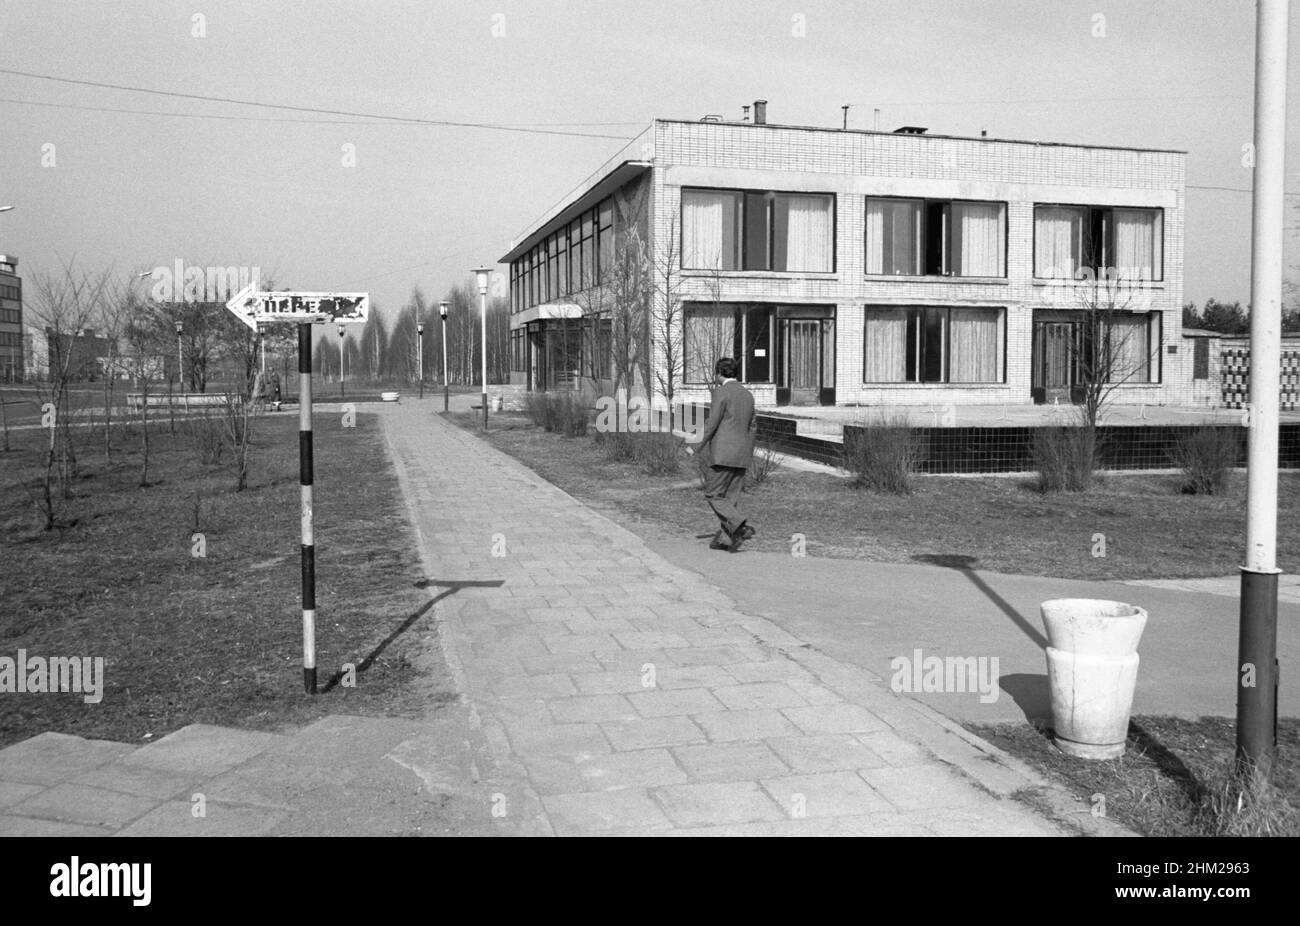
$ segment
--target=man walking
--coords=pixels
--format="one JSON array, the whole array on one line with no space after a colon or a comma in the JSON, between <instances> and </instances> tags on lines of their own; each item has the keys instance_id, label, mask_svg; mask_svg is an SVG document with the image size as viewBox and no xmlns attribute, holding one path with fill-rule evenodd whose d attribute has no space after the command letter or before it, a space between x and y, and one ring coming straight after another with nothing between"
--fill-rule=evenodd
<instances>
[{"instance_id":1,"label":"man walking","mask_svg":"<svg viewBox=\"0 0 1300 926\"><path fill-rule=\"evenodd\" d=\"M713 392L707 424L697 452L712 451L705 487L705 496L720 522L720 529L709 547L737 552L742 542L756 533L739 510L738 504L747 470L752 463L757 424L753 396L736 379L739 365L735 359L724 356L715 363L715 379L719 384Z\"/></svg>"}]
</instances>

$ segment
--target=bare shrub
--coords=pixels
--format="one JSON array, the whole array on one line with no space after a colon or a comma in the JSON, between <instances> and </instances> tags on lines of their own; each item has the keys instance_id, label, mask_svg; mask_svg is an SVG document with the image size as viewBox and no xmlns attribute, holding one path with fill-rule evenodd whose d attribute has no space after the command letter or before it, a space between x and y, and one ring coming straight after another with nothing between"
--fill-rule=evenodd
<instances>
[{"instance_id":1,"label":"bare shrub","mask_svg":"<svg viewBox=\"0 0 1300 926\"><path fill-rule=\"evenodd\" d=\"M845 466L853 475L856 486L883 493L907 495L911 493L911 478L920 459L920 446L918 437L905 416L896 415L876 420L855 428L845 430L844 453Z\"/></svg>"},{"instance_id":2,"label":"bare shrub","mask_svg":"<svg viewBox=\"0 0 1300 926\"><path fill-rule=\"evenodd\" d=\"M1242 437L1236 428L1208 427L1200 428L1178 439L1171 453L1174 463L1182 470L1183 478L1179 489L1185 494L1217 495L1223 493L1229 472L1238 462Z\"/></svg>"},{"instance_id":3,"label":"bare shrub","mask_svg":"<svg viewBox=\"0 0 1300 926\"><path fill-rule=\"evenodd\" d=\"M770 445L760 444L755 449L753 461L747 472L745 479L745 489L760 486L765 483L780 466L784 460L784 456L773 449Z\"/></svg>"},{"instance_id":4,"label":"bare shrub","mask_svg":"<svg viewBox=\"0 0 1300 926\"><path fill-rule=\"evenodd\" d=\"M1095 428L1085 427L1050 426L1035 430L1032 451L1034 465L1039 477L1038 489L1046 493L1066 491L1084 491L1092 484L1098 464L1099 448Z\"/></svg>"}]
</instances>

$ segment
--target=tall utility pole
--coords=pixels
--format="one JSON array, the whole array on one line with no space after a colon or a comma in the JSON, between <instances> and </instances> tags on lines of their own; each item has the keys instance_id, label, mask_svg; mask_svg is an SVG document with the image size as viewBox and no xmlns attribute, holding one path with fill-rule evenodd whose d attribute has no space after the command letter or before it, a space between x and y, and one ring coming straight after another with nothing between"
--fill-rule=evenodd
<instances>
[{"instance_id":1,"label":"tall utility pole","mask_svg":"<svg viewBox=\"0 0 1300 926\"><path fill-rule=\"evenodd\" d=\"M1258 0L1257 7L1251 286L1251 327L1248 436L1246 563L1241 569L1236 758L1238 771L1248 774L1252 788L1271 778L1276 750L1277 680L1276 633L1279 571L1276 567L1278 433L1281 348L1281 295L1284 205L1288 0Z\"/></svg>"}]
</instances>

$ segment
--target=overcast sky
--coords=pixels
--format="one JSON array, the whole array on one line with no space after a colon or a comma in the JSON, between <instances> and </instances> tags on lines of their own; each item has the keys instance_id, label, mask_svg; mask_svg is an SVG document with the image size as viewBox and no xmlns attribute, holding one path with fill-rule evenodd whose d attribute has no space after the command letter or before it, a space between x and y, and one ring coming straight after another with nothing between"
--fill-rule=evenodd
<instances>
[{"instance_id":1,"label":"overcast sky","mask_svg":"<svg viewBox=\"0 0 1300 926\"><path fill-rule=\"evenodd\" d=\"M416 283L435 298L479 263L496 261L519 231L589 174L655 116L694 119L711 112L738 119L741 105L767 98L770 122L835 127L849 103L849 127L872 128L877 107L883 129L922 124L937 133L1166 148L1188 150L1185 298L1249 299L1250 195L1205 187L1250 188L1241 147L1251 140L1255 4L1241 0L1171 2L755 0L548 0L469 2L210 0L0 0L0 68L70 80L379 116L518 126L531 131L407 124L151 94L0 73L0 203L16 207L0 217L0 251L18 255L24 277L74 255L80 264L128 271L175 263L257 266L296 289L368 290L386 310L402 305ZM1290 32L1292 114L1300 112L1300 13L1293 13ZM1300 193L1300 118L1290 119L1287 189ZM1297 197L1289 198L1287 260L1294 279L1300 260Z\"/></svg>"}]
</instances>

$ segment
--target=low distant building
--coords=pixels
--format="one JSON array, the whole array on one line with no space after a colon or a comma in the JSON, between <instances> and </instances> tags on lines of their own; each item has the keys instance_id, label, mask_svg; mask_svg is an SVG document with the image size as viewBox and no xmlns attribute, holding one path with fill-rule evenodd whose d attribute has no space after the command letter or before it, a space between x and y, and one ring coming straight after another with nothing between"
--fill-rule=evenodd
<instances>
[{"instance_id":1,"label":"low distant building","mask_svg":"<svg viewBox=\"0 0 1300 926\"><path fill-rule=\"evenodd\" d=\"M24 363L22 281L17 272L18 258L11 255L0 255L0 381L7 382L21 381L24 377Z\"/></svg>"},{"instance_id":2,"label":"low distant building","mask_svg":"<svg viewBox=\"0 0 1300 926\"><path fill-rule=\"evenodd\" d=\"M96 335L94 329L84 328L74 333L60 334L48 327L42 328L29 327L24 332L23 352L28 373L34 379L49 379L53 371L66 370L69 380L75 382L94 382L103 379L110 354L111 339Z\"/></svg>"}]
</instances>

